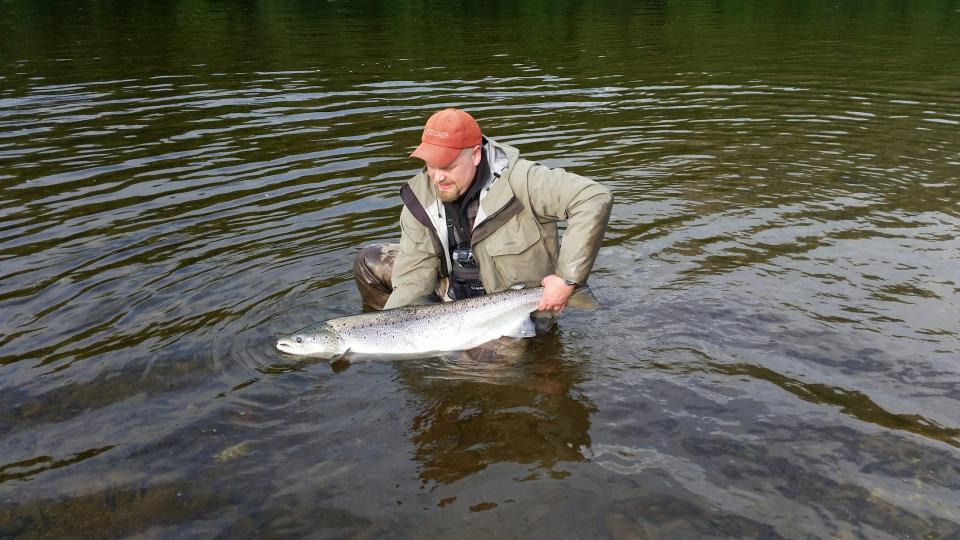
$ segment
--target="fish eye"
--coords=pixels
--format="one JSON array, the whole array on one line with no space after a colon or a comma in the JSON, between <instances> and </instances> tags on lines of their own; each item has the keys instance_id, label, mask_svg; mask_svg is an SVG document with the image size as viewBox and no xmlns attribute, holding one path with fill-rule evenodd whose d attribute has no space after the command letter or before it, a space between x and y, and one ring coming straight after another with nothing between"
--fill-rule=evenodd
<instances>
[{"instance_id":1,"label":"fish eye","mask_svg":"<svg viewBox=\"0 0 960 540\"><path fill-rule=\"evenodd\" d=\"M298 344L302 344L303 340L303 338L299 336L297 338L296 336L296 341Z\"/></svg>"}]
</instances>

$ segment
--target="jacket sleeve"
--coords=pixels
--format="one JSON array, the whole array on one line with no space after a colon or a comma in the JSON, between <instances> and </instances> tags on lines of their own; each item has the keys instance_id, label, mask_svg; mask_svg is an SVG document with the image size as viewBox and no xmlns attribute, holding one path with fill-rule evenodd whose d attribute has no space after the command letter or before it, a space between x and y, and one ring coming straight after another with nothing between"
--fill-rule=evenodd
<instances>
[{"instance_id":1,"label":"jacket sleeve","mask_svg":"<svg viewBox=\"0 0 960 540\"><path fill-rule=\"evenodd\" d=\"M608 223L613 201L612 193L607 187L584 177L566 171L560 168L552 169L535 163L531 168L527 177L528 196L534 213L539 219L566 221L567 226L562 238L557 264L554 273L560 277L580 283L584 283L592 269Z\"/></svg>"},{"instance_id":2,"label":"jacket sleeve","mask_svg":"<svg viewBox=\"0 0 960 540\"><path fill-rule=\"evenodd\" d=\"M423 302L436 290L439 276L439 260L428 229L422 224L404 207L401 213L400 223L401 229L400 249L395 261L391 279L393 290L383 309L388 309Z\"/></svg>"}]
</instances>

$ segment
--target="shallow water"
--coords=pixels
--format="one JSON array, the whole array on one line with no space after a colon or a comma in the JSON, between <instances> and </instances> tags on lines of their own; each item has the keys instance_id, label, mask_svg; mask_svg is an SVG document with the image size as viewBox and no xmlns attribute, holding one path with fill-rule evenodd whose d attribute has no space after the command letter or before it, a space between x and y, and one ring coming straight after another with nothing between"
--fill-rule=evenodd
<instances>
[{"instance_id":1,"label":"shallow water","mask_svg":"<svg viewBox=\"0 0 960 540\"><path fill-rule=\"evenodd\" d=\"M0 362L0 536L289 537L732 537L949 538L960 531L960 2L618 2L491 4L236 2L36 2L0 1ZM398 238L399 187L418 167L407 157L428 114L447 105L468 108L489 135L548 165L565 167L611 186L617 203L590 283L605 309L566 313L556 327L497 356L453 354L405 361L301 362L273 350L276 335L361 309L349 269L359 245Z\"/></svg>"}]
</instances>

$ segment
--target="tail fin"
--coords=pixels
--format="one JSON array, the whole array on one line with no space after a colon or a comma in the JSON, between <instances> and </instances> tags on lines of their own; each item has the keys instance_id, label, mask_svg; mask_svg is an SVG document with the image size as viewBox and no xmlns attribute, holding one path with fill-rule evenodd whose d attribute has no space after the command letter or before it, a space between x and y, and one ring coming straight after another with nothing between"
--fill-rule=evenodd
<instances>
[{"instance_id":1,"label":"tail fin","mask_svg":"<svg viewBox=\"0 0 960 540\"><path fill-rule=\"evenodd\" d=\"M598 309L602 307L600 303L594 295L588 286L583 286L577 288L569 299L567 305L568 307L572 308L589 310Z\"/></svg>"}]
</instances>

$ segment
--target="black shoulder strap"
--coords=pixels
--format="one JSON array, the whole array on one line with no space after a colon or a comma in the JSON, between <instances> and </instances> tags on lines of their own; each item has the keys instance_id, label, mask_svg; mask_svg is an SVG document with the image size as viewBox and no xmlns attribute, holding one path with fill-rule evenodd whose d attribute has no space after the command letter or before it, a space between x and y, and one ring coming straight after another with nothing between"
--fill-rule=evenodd
<instances>
[{"instance_id":1,"label":"black shoulder strap","mask_svg":"<svg viewBox=\"0 0 960 540\"><path fill-rule=\"evenodd\" d=\"M400 190L401 200L414 217L422 224L429 229L437 232L425 209L417 198L408 184L404 184Z\"/></svg>"},{"instance_id":2,"label":"black shoulder strap","mask_svg":"<svg viewBox=\"0 0 960 540\"><path fill-rule=\"evenodd\" d=\"M459 242L458 237L453 219L448 215L446 222L448 245L451 250L455 249L459 246Z\"/></svg>"}]
</instances>

